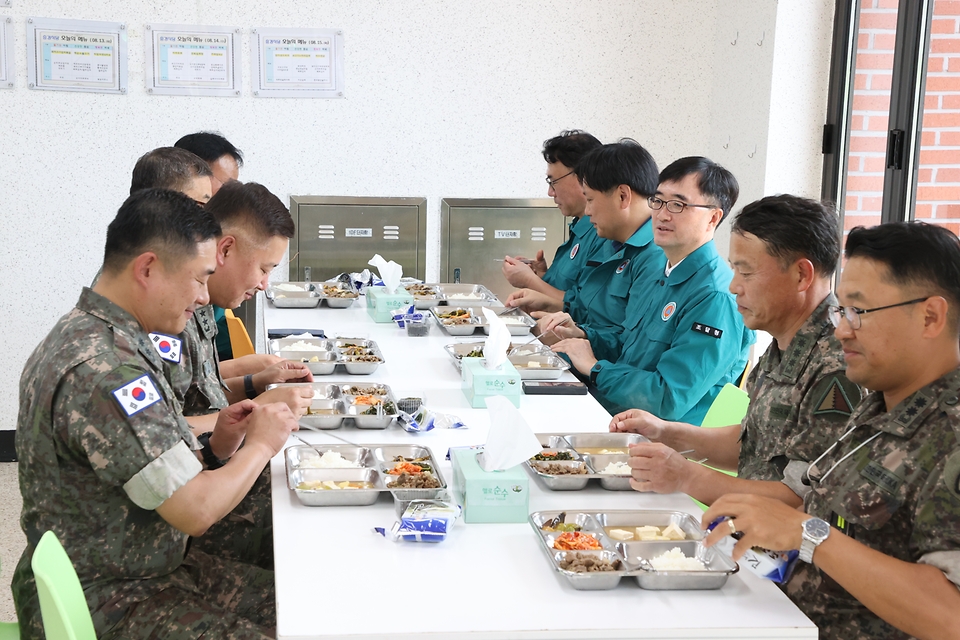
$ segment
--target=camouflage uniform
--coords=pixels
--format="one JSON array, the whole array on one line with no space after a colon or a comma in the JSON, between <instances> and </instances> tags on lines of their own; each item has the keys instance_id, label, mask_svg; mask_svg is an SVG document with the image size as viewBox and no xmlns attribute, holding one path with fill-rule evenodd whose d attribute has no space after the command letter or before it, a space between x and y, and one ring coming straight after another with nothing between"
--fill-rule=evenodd
<instances>
[{"instance_id":1,"label":"camouflage uniform","mask_svg":"<svg viewBox=\"0 0 960 640\"><path fill-rule=\"evenodd\" d=\"M53 529L71 558L84 591L98 637L145 638L157 631L160 637L179 638L215 637L262 638L275 619L273 573L251 566L225 561L187 548L188 537L166 522L154 509L203 470L194 451L199 447L162 372L162 360L135 318L99 294L85 288L74 310L62 318L29 358L21 378L17 444L23 510L21 522L28 543L14 574L12 588L23 637L43 637L42 624L30 560L43 532Z\"/></svg>"},{"instance_id":2,"label":"camouflage uniform","mask_svg":"<svg viewBox=\"0 0 960 640\"><path fill-rule=\"evenodd\" d=\"M220 374L215 339L218 331L212 305L197 308L193 317L179 337L182 352L179 363L166 359L164 363L165 373L178 398L183 404L183 415L198 416L221 410L229 404L223 390L227 387ZM222 558L255 564L266 569L273 569L272 504L269 464L247 494L234 510L192 543L196 549Z\"/></svg>"},{"instance_id":3,"label":"camouflage uniform","mask_svg":"<svg viewBox=\"0 0 960 640\"><path fill-rule=\"evenodd\" d=\"M960 368L919 390L887 413L881 393L870 393L856 409L848 424L854 431L816 463L810 472L814 487L805 500L805 512L822 519L868 547L906 562L930 564L942 570L950 581L960 586L960 393ZM785 589L790 598L818 625L822 638L886 640L910 637L880 619L814 566L801 562Z\"/></svg>"},{"instance_id":4,"label":"camouflage uniform","mask_svg":"<svg viewBox=\"0 0 960 640\"><path fill-rule=\"evenodd\" d=\"M741 440L738 477L754 480L782 481L802 498L810 488L800 481L808 464L829 447L842 432L851 413L860 400L862 391L845 376L846 366L838 340L833 336L834 328L828 317L827 307L838 303L831 293L821 303L794 336L785 352L781 352L774 340L748 376L746 387L750 397L750 405L741 425Z\"/></svg>"}]
</instances>

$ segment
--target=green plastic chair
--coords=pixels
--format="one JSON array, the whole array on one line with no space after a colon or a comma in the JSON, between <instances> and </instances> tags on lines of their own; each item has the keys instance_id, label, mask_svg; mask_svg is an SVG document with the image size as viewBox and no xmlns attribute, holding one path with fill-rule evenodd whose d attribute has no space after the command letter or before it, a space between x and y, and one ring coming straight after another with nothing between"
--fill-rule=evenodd
<instances>
[{"instance_id":1,"label":"green plastic chair","mask_svg":"<svg viewBox=\"0 0 960 640\"><path fill-rule=\"evenodd\" d=\"M68 556L53 531L47 531L42 537L33 554L31 565L35 576L45 634L48 640L97 640L91 617L78 577Z\"/></svg>"},{"instance_id":2,"label":"green plastic chair","mask_svg":"<svg viewBox=\"0 0 960 640\"><path fill-rule=\"evenodd\" d=\"M701 424L701 428L716 428L739 424L746 414L750 399L748 394L733 384L727 383L721 390L717 397L711 405ZM728 475L736 477L737 472L720 469L714 469ZM708 507L694 498L694 502L705 511Z\"/></svg>"},{"instance_id":3,"label":"green plastic chair","mask_svg":"<svg viewBox=\"0 0 960 640\"><path fill-rule=\"evenodd\" d=\"M17 622L0 622L0 640L19 640L20 637L19 626Z\"/></svg>"}]
</instances>

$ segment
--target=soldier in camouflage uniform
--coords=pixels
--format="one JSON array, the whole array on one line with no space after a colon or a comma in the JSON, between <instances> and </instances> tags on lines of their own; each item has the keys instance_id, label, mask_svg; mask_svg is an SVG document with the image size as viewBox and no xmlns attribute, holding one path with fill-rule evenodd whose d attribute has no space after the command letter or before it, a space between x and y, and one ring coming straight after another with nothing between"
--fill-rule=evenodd
<instances>
[{"instance_id":1,"label":"soldier in camouflage uniform","mask_svg":"<svg viewBox=\"0 0 960 640\"><path fill-rule=\"evenodd\" d=\"M312 388L285 388L264 392L267 385L282 382L313 381L309 369L302 363L281 360L272 356L263 363L277 362L254 373L224 381L215 346L217 331L212 305L233 309L267 286L269 274L286 253L289 240L295 229L291 216L282 202L261 185L234 181L222 186L206 207L224 228L217 245L219 267L208 281L211 303L199 308L183 332L175 338L156 334L150 335L155 344L173 344L175 348L159 354L164 358L167 377L183 405L183 412L200 438L213 437L211 430L217 412L233 402L248 398L260 403L285 402L298 417L304 413L312 399ZM243 501L226 517L193 542L195 547L210 554L273 569L272 509L270 477L268 465ZM238 365L256 358L246 357L230 361L223 367L236 371Z\"/></svg>"},{"instance_id":2,"label":"soldier in camouflage uniform","mask_svg":"<svg viewBox=\"0 0 960 640\"><path fill-rule=\"evenodd\" d=\"M847 260L838 293L845 306L829 310L848 365L847 376L873 391L857 406L844 433L809 466L808 477L811 486L802 513L763 497L732 494L719 499L704 516L704 524L720 517L731 518L709 535L708 545L734 530L741 533L734 557L753 546L779 550L800 549L800 560L784 591L819 626L821 639L874 640L960 637L960 403L960 320L960 241L945 229L917 223L895 223L850 231L846 246Z\"/></svg>"},{"instance_id":3,"label":"soldier in camouflage uniform","mask_svg":"<svg viewBox=\"0 0 960 640\"><path fill-rule=\"evenodd\" d=\"M84 289L75 309L61 319L28 360L22 376L17 441L23 510L21 521L28 543L14 574L12 587L23 638L44 637L30 560L43 532L54 530L76 569L99 638L266 638L275 620L273 574L251 565L232 562L188 548L188 533L199 533L232 508L296 426L296 419L285 405L244 402L222 411L218 425L224 433L245 432L248 445L220 472L204 471L196 451L200 446L181 415L179 405L162 372L162 362L146 331L152 329L178 334L197 305L207 302L205 279L215 268L215 236L221 231L216 221L187 197L170 191L146 190L129 197L108 230L103 273L94 290ZM210 491L211 497L200 507L199 491Z\"/></svg>"},{"instance_id":4,"label":"soldier in camouflage uniform","mask_svg":"<svg viewBox=\"0 0 960 640\"><path fill-rule=\"evenodd\" d=\"M648 413L632 410L614 417L610 430L636 431L657 442L635 447L631 450L636 490L663 492L683 491L708 505L727 492L759 493L799 506L809 488L800 481L808 463L827 448L840 433L861 395L860 389L847 378L839 342L835 339L827 310L837 300L830 291L833 272L839 256L839 233L836 213L819 202L788 195L766 197L745 207L734 221L731 237L730 260L735 272L730 291L737 295L738 308L748 328L768 331L775 337L747 379L746 388L751 400L742 424L713 429L662 421ZM692 449L691 458L708 458L711 466L738 470L738 479L682 458L676 451Z\"/></svg>"}]
</instances>

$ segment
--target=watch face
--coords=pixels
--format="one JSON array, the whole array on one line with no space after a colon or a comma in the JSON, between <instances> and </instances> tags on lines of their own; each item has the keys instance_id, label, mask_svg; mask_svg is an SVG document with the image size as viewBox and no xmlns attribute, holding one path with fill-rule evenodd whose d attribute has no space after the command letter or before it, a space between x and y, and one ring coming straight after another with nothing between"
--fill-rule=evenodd
<instances>
[{"instance_id":1,"label":"watch face","mask_svg":"<svg viewBox=\"0 0 960 640\"><path fill-rule=\"evenodd\" d=\"M804 530L807 535L816 540L821 540L827 537L830 531L829 524L821 519L817 518L810 518L803 523Z\"/></svg>"}]
</instances>

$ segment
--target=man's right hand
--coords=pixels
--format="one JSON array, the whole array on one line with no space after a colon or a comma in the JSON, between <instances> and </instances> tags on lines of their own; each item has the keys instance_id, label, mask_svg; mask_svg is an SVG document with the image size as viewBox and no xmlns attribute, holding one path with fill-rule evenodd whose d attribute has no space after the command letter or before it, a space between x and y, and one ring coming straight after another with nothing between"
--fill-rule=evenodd
<instances>
[{"instance_id":1,"label":"man's right hand","mask_svg":"<svg viewBox=\"0 0 960 640\"><path fill-rule=\"evenodd\" d=\"M280 451L286 443L290 433L299 430L297 418L286 404L276 402L256 407L247 418L246 441L246 446L261 446L270 451L271 457Z\"/></svg>"},{"instance_id":2,"label":"man's right hand","mask_svg":"<svg viewBox=\"0 0 960 640\"><path fill-rule=\"evenodd\" d=\"M534 273L542 279L547 270L547 265L544 257L543 250L537 250L536 258L528 263Z\"/></svg>"},{"instance_id":3,"label":"man's right hand","mask_svg":"<svg viewBox=\"0 0 960 640\"><path fill-rule=\"evenodd\" d=\"M663 436L667 422L646 411L638 409L630 409L613 416L608 429L612 432L623 432L638 433L653 441L659 441Z\"/></svg>"},{"instance_id":4,"label":"man's right hand","mask_svg":"<svg viewBox=\"0 0 960 640\"><path fill-rule=\"evenodd\" d=\"M501 269L504 276L511 285L518 288L531 286L534 281L540 279L528 262L524 258L505 256Z\"/></svg>"},{"instance_id":5,"label":"man's right hand","mask_svg":"<svg viewBox=\"0 0 960 640\"><path fill-rule=\"evenodd\" d=\"M586 333L575 324L569 314L564 312L554 313L543 315L539 318L537 325L537 329L540 334L545 334L552 331L561 339L576 338L586 338Z\"/></svg>"},{"instance_id":6,"label":"man's right hand","mask_svg":"<svg viewBox=\"0 0 960 640\"><path fill-rule=\"evenodd\" d=\"M307 383L302 385L296 385L276 387L257 396L255 402L259 405L266 405L272 403L282 403L287 406L297 419L305 414L312 402L313 396L313 387Z\"/></svg>"},{"instance_id":7,"label":"man's right hand","mask_svg":"<svg viewBox=\"0 0 960 640\"><path fill-rule=\"evenodd\" d=\"M518 307L528 313L539 311L550 312L555 312L562 308L562 299L555 299L545 294L532 289L524 288L510 294L504 304L508 307Z\"/></svg>"}]
</instances>

